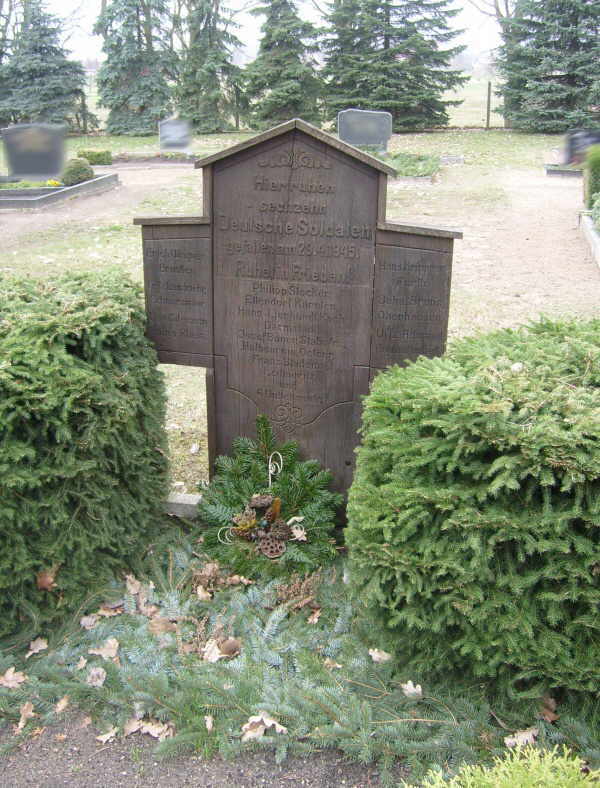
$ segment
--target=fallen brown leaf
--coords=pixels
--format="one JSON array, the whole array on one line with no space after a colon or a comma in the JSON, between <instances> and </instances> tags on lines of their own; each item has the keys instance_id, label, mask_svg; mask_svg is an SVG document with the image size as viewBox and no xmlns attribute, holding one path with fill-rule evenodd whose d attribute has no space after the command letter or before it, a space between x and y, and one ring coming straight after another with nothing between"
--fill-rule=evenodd
<instances>
[{"instance_id":1,"label":"fallen brown leaf","mask_svg":"<svg viewBox=\"0 0 600 788\"><path fill-rule=\"evenodd\" d=\"M504 743L508 748L519 747L534 743L540 729L533 727L526 729L517 731L511 736L504 737Z\"/></svg>"},{"instance_id":2,"label":"fallen brown leaf","mask_svg":"<svg viewBox=\"0 0 600 788\"><path fill-rule=\"evenodd\" d=\"M52 566L54 567L38 572L36 576L36 585L39 590L50 591L56 587L55 579L59 566Z\"/></svg>"},{"instance_id":3,"label":"fallen brown leaf","mask_svg":"<svg viewBox=\"0 0 600 788\"><path fill-rule=\"evenodd\" d=\"M548 695L545 695L542 699L542 704L537 716L549 723L553 723L558 720L560 715L556 714L557 703L555 699Z\"/></svg>"},{"instance_id":4,"label":"fallen brown leaf","mask_svg":"<svg viewBox=\"0 0 600 788\"><path fill-rule=\"evenodd\" d=\"M96 613L95 615L103 617L113 617L119 615L123 613L123 607L118 606L114 607L103 605Z\"/></svg>"},{"instance_id":5,"label":"fallen brown leaf","mask_svg":"<svg viewBox=\"0 0 600 788\"><path fill-rule=\"evenodd\" d=\"M17 731L21 731L25 727L27 720L38 715L33 711L34 708L32 703L28 701L20 707L20 718L19 722L17 726Z\"/></svg>"},{"instance_id":6,"label":"fallen brown leaf","mask_svg":"<svg viewBox=\"0 0 600 788\"><path fill-rule=\"evenodd\" d=\"M114 739L115 736L119 729L115 726L105 733L101 735L95 737L97 741L102 742L100 743L105 744L110 741Z\"/></svg>"},{"instance_id":7,"label":"fallen brown leaf","mask_svg":"<svg viewBox=\"0 0 600 788\"><path fill-rule=\"evenodd\" d=\"M159 635L168 632L173 632L177 630L177 625L166 618L157 616L157 617L151 619L148 624L148 628L151 633L155 635Z\"/></svg>"},{"instance_id":8,"label":"fallen brown leaf","mask_svg":"<svg viewBox=\"0 0 600 788\"><path fill-rule=\"evenodd\" d=\"M56 703L55 708L55 713L60 713L64 711L68 707L69 703L69 696L65 695Z\"/></svg>"},{"instance_id":9,"label":"fallen brown leaf","mask_svg":"<svg viewBox=\"0 0 600 788\"><path fill-rule=\"evenodd\" d=\"M134 596L138 594L141 588L141 582L132 575L129 574L125 577L127 590L130 594Z\"/></svg>"},{"instance_id":10,"label":"fallen brown leaf","mask_svg":"<svg viewBox=\"0 0 600 788\"><path fill-rule=\"evenodd\" d=\"M261 711L258 715L250 717L246 723L242 727L242 735L241 740L242 742L262 737L268 728L274 727L276 733L283 734L287 734L287 729L265 712Z\"/></svg>"},{"instance_id":11,"label":"fallen brown leaf","mask_svg":"<svg viewBox=\"0 0 600 788\"><path fill-rule=\"evenodd\" d=\"M309 616L307 620L307 623L312 624L316 624L319 620L321 613L321 608L316 608Z\"/></svg>"},{"instance_id":12,"label":"fallen brown leaf","mask_svg":"<svg viewBox=\"0 0 600 788\"><path fill-rule=\"evenodd\" d=\"M10 689L16 688L27 679L27 675L22 672L16 671L14 665L13 667L8 668L4 674L0 676L0 686Z\"/></svg>"},{"instance_id":13,"label":"fallen brown leaf","mask_svg":"<svg viewBox=\"0 0 600 788\"><path fill-rule=\"evenodd\" d=\"M99 619L98 615L93 614L82 617L80 620L80 626L86 630L90 630L95 627Z\"/></svg>"},{"instance_id":14,"label":"fallen brown leaf","mask_svg":"<svg viewBox=\"0 0 600 788\"><path fill-rule=\"evenodd\" d=\"M104 684L106 677L106 672L103 668L99 667L92 667L89 671L86 679L86 683L90 686L96 687L100 687Z\"/></svg>"},{"instance_id":15,"label":"fallen brown leaf","mask_svg":"<svg viewBox=\"0 0 600 788\"><path fill-rule=\"evenodd\" d=\"M124 726L124 736L128 736L135 732L139 731L142 725L142 720L134 718L129 719Z\"/></svg>"},{"instance_id":16,"label":"fallen brown leaf","mask_svg":"<svg viewBox=\"0 0 600 788\"><path fill-rule=\"evenodd\" d=\"M81 656L78 661L75 667L76 670L82 670L87 664L87 660L85 657Z\"/></svg>"},{"instance_id":17,"label":"fallen brown leaf","mask_svg":"<svg viewBox=\"0 0 600 788\"><path fill-rule=\"evenodd\" d=\"M103 645L97 648L89 649L88 652L91 655L97 655L102 657L107 660L114 659L117 655L119 647L119 641L115 638L108 638Z\"/></svg>"},{"instance_id":18,"label":"fallen brown leaf","mask_svg":"<svg viewBox=\"0 0 600 788\"><path fill-rule=\"evenodd\" d=\"M28 654L27 652L25 659L27 659L31 656L36 654L48 648L48 643L46 639L40 638L36 638L30 642Z\"/></svg>"}]
</instances>

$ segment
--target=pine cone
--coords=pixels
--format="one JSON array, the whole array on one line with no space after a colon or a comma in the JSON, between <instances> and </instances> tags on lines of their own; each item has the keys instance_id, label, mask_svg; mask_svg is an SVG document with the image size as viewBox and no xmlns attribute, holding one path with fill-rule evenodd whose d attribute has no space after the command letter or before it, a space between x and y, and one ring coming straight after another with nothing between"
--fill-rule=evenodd
<instances>
[{"instance_id":1,"label":"pine cone","mask_svg":"<svg viewBox=\"0 0 600 788\"><path fill-rule=\"evenodd\" d=\"M272 503L265 515L265 517L269 523L274 523L279 517L281 509L281 498L274 498Z\"/></svg>"},{"instance_id":2,"label":"pine cone","mask_svg":"<svg viewBox=\"0 0 600 788\"><path fill-rule=\"evenodd\" d=\"M293 533L291 528L283 519L277 519L271 528L270 533L272 535L279 540L286 541L292 537Z\"/></svg>"}]
</instances>

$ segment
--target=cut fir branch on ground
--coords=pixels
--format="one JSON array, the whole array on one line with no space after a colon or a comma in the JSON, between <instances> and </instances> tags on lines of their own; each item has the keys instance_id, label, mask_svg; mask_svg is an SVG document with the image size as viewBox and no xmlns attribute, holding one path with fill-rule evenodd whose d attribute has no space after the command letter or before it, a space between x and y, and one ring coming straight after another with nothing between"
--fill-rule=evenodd
<instances>
[{"instance_id":1,"label":"cut fir branch on ground","mask_svg":"<svg viewBox=\"0 0 600 788\"><path fill-rule=\"evenodd\" d=\"M461 763L485 763L506 751L505 736L535 727L537 747L565 744L591 764L600 762L596 736L600 720L599 702L574 696L558 698L559 719L552 723L539 719L540 701L517 702L494 696L492 686L449 674L446 681L432 686L424 673L416 674L404 660L401 640L394 640L365 616L361 602L349 599L342 562L309 578L301 576L249 583L199 556L198 545L179 530L172 530L141 559L135 573L106 589L106 604L97 601L57 634L40 632L34 644L3 651L0 661L0 713L13 734L5 738L5 747L15 746L34 731L79 710L90 713L107 745L116 737L147 734L156 738L162 756L195 751L206 757L218 753L229 758L249 747L273 750L280 762L288 753L308 753L325 748L337 748L359 762L379 761L384 769L398 760L411 768L411 779L415 780L434 763L453 773ZM199 577L211 590L209 598L197 594ZM45 649L38 638L49 642Z\"/></svg>"}]
</instances>

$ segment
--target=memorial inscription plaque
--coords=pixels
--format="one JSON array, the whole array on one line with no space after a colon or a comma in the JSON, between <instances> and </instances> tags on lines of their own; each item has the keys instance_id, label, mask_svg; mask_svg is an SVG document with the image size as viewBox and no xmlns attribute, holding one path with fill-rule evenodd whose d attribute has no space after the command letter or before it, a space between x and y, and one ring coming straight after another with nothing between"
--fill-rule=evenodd
<instances>
[{"instance_id":1,"label":"memorial inscription plaque","mask_svg":"<svg viewBox=\"0 0 600 788\"><path fill-rule=\"evenodd\" d=\"M370 379L377 370L422 354L435 355L444 351L447 326L452 244L457 232L388 224L385 220L385 185L392 168L297 119L197 163L204 168L204 218L136 218L143 230L148 336L154 341L161 361L207 366L209 386L208 416L210 455L226 453L237 435L253 435L256 414L266 413L281 438L298 440L305 457L315 457L332 470L338 490L346 490L351 481L362 397L367 393Z\"/></svg>"}]
</instances>

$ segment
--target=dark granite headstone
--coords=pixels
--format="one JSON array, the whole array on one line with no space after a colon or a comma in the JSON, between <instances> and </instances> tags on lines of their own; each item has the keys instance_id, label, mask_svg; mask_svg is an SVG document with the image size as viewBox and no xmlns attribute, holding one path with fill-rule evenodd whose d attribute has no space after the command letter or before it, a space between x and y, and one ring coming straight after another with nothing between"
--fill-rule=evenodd
<instances>
[{"instance_id":1,"label":"dark granite headstone","mask_svg":"<svg viewBox=\"0 0 600 788\"><path fill-rule=\"evenodd\" d=\"M174 118L159 122L159 142L161 151L186 151L190 145L191 139L190 124L185 120Z\"/></svg>"},{"instance_id":2,"label":"dark granite headstone","mask_svg":"<svg viewBox=\"0 0 600 788\"><path fill-rule=\"evenodd\" d=\"M587 150L592 145L600 144L600 129L593 130L577 129L567 131L565 146L565 164L583 163Z\"/></svg>"},{"instance_id":3,"label":"dark granite headstone","mask_svg":"<svg viewBox=\"0 0 600 788\"><path fill-rule=\"evenodd\" d=\"M390 167L297 119L199 162L204 176L204 217L136 219L143 231L148 336L154 341L161 362L207 366L210 457L229 452L234 437L254 434L257 413L268 415L279 438L298 440L304 457L315 457L332 470L337 488L345 491L351 482L362 397L368 392L370 380L379 369L420 356L442 354L446 341L453 239L461 233L385 222L385 189Z\"/></svg>"},{"instance_id":4,"label":"dark granite headstone","mask_svg":"<svg viewBox=\"0 0 600 788\"><path fill-rule=\"evenodd\" d=\"M338 135L341 140L356 146L373 146L385 151L389 140L392 134L392 115L388 112L370 111L355 109L348 109L338 113L337 119Z\"/></svg>"},{"instance_id":5,"label":"dark granite headstone","mask_svg":"<svg viewBox=\"0 0 600 788\"><path fill-rule=\"evenodd\" d=\"M2 129L2 138L4 142L5 153L10 174L19 178L42 179L55 177L61 174L64 163L64 139L65 131L64 127L47 124L20 124Z\"/></svg>"}]
</instances>

